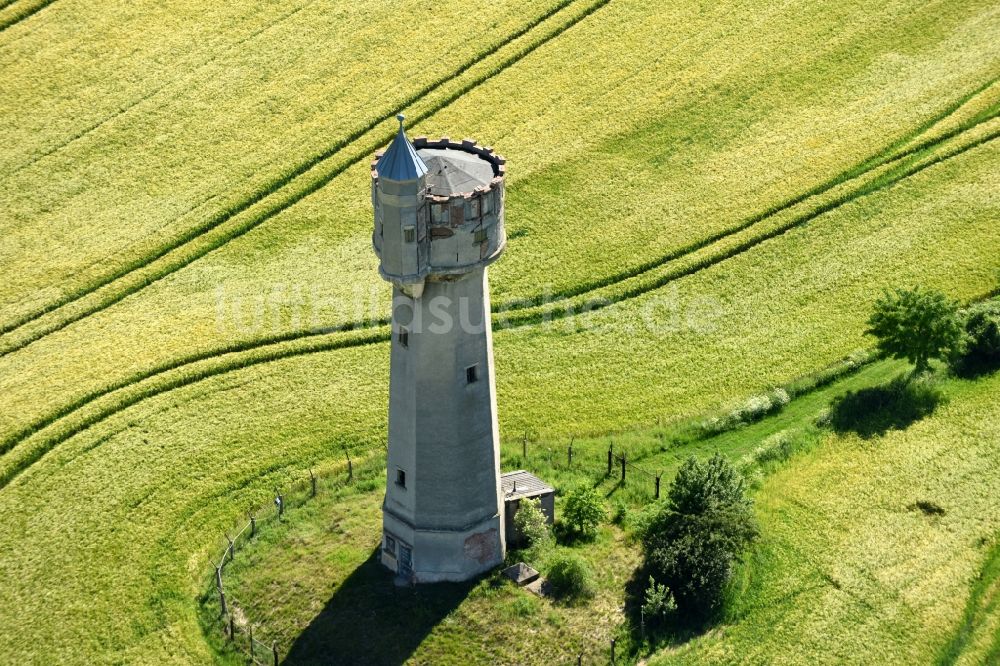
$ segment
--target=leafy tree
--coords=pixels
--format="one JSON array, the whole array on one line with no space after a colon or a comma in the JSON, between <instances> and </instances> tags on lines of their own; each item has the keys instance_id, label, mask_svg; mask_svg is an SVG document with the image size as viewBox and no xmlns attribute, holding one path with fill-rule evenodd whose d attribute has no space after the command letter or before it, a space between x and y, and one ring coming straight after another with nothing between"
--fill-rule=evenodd
<instances>
[{"instance_id":1,"label":"leafy tree","mask_svg":"<svg viewBox=\"0 0 1000 666\"><path fill-rule=\"evenodd\" d=\"M964 335L958 315L958 305L940 292L918 288L885 291L875 304L874 310L868 321L867 334L877 337L877 350L884 356L905 359L914 364L914 376L928 371L930 359L947 357L961 346Z\"/></svg>"},{"instance_id":2,"label":"leafy tree","mask_svg":"<svg viewBox=\"0 0 1000 666\"><path fill-rule=\"evenodd\" d=\"M580 487L568 493L563 509L563 518L569 526L583 536L592 537L596 534L598 526L606 517L605 507L599 495L594 489L586 487Z\"/></svg>"},{"instance_id":3,"label":"leafy tree","mask_svg":"<svg viewBox=\"0 0 1000 666\"><path fill-rule=\"evenodd\" d=\"M567 599L576 599L593 596L595 591L594 576L588 565L578 557L566 553L555 557L550 563L547 580L555 596Z\"/></svg>"},{"instance_id":4,"label":"leafy tree","mask_svg":"<svg viewBox=\"0 0 1000 666\"><path fill-rule=\"evenodd\" d=\"M537 498L527 498L521 500L517 511L514 517L514 525L518 533L522 535L527 545L531 547L543 546L550 541L551 533L546 517L541 508L541 501Z\"/></svg>"},{"instance_id":5,"label":"leafy tree","mask_svg":"<svg viewBox=\"0 0 1000 666\"><path fill-rule=\"evenodd\" d=\"M673 594L678 608L694 619L705 620L715 614L722 606L725 588L741 555L758 534L751 501L747 496L743 478L728 461L717 454L704 464L692 457L683 464L669 490L667 500L644 526L640 535L647 567L655 578L662 580Z\"/></svg>"}]
</instances>

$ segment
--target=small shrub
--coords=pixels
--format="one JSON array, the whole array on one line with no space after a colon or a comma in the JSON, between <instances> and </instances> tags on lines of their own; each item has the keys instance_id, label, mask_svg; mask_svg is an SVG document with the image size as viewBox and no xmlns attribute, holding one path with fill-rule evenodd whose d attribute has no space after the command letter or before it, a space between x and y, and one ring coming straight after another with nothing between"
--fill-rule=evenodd
<instances>
[{"instance_id":1,"label":"small shrub","mask_svg":"<svg viewBox=\"0 0 1000 666\"><path fill-rule=\"evenodd\" d=\"M580 535L589 538L595 536L599 525L606 517L606 512L601 496L592 488L580 487L568 493L563 509L563 519L570 528Z\"/></svg>"},{"instance_id":2,"label":"small shrub","mask_svg":"<svg viewBox=\"0 0 1000 666\"><path fill-rule=\"evenodd\" d=\"M955 372L962 375L973 375L991 371L1000 368L1000 302L992 301L969 307L963 318L963 325L965 332L965 340L961 348L956 350L949 362Z\"/></svg>"},{"instance_id":3,"label":"small shrub","mask_svg":"<svg viewBox=\"0 0 1000 666\"><path fill-rule=\"evenodd\" d=\"M588 565L581 558L567 554L563 554L556 557L550 562L547 579L553 593L556 597L567 599L579 599L593 596L595 592L594 576Z\"/></svg>"},{"instance_id":4,"label":"small shrub","mask_svg":"<svg viewBox=\"0 0 1000 666\"><path fill-rule=\"evenodd\" d=\"M648 585L644 593L642 608L643 615L647 622L656 623L662 621L670 613L676 609L676 603L671 592L666 585L658 584L651 575Z\"/></svg>"},{"instance_id":5,"label":"small shrub","mask_svg":"<svg viewBox=\"0 0 1000 666\"><path fill-rule=\"evenodd\" d=\"M551 540L551 534L548 522L541 508L541 501L537 498L525 498L520 501L519 506L514 518L514 525L519 534L523 536L526 547L537 548L543 546Z\"/></svg>"},{"instance_id":6,"label":"small shrub","mask_svg":"<svg viewBox=\"0 0 1000 666\"><path fill-rule=\"evenodd\" d=\"M759 395L752 397L732 414L736 420L745 423L750 423L760 419L771 411L773 407L773 403L769 395Z\"/></svg>"},{"instance_id":7,"label":"small shrub","mask_svg":"<svg viewBox=\"0 0 1000 666\"><path fill-rule=\"evenodd\" d=\"M702 435L711 435L729 431L758 421L769 415L777 412L784 408L790 402L791 398L787 390L783 388L777 388L766 394L753 396L742 404L721 417L712 417L700 423L699 428Z\"/></svg>"},{"instance_id":8,"label":"small shrub","mask_svg":"<svg viewBox=\"0 0 1000 666\"><path fill-rule=\"evenodd\" d=\"M781 462L789 459L793 453L795 448L795 443L792 437L789 433L783 431L774 434L763 441L761 445L754 453L755 462L759 465L764 465L775 462Z\"/></svg>"},{"instance_id":9,"label":"small shrub","mask_svg":"<svg viewBox=\"0 0 1000 666\"><path fill-rule=\"evenodd\" d=\"M783 388L780 387L773 390L771 394L772 407L772 411L777 411L783 408L789 404L791 400L789 393Z\"/></svg>"}]
</instances>

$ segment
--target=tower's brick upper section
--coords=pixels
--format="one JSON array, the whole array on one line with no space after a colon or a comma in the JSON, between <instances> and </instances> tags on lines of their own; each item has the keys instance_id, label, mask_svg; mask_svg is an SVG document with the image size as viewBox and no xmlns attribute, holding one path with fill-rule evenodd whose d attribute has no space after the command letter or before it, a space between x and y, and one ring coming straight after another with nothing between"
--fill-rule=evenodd
<instances>
[{"instance_id":1,"label":"tower's brick upper section","mask_svg":"<svg viewBox=\"0 0 1000 666\"><path fill-rule=\"evenodd\" d=\"M428 172L411 181L394 181L379 177L377 166L383 153L379 151L372 163L372 201L375 211L373 246L381 261L380 272L384 278L400 285L421 283L426 279L452 279L495 261L505 249L504 200L505 159L488 147L481 147L468 138L458 143L446 137L435 140L417 136L411 144L428 166Z\"/></svg>"}]
</instances>

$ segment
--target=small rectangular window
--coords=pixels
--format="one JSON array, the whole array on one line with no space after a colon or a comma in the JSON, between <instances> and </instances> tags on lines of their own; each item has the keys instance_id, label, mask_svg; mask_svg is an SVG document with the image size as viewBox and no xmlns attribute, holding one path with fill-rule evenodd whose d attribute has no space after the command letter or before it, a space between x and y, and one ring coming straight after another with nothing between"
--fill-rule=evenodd
<instances>
[{"instance_id":1,"label":"small rectangular window","mask_svg":"<svg viewBox=\"0 0 1000 666\"><path fill-rule=\"evenodd\" d=\"M385 534L384 551L390 554L395 558L396 550L396 542L394 538L388 534Z\"/></svg>"},{"instance_id":2,"label":"small rectangular window","mask_svg":"<svg viewBox=\"0 0 1000 666\"><path fill-rule=\"evenodd\" d=\"M478 381L478 365L474 365L466 368L466 375L467 383L470 384L474 383Z\"/></svg>"},{"instance_id":3,"label":"small rectangular window","mask_svg":"<svg viewBox=\"0 0 1000 666\"><path fill-rule=\"evenodd\" d=\"M404 229L404 238L405 242L410 243L415 242L415 228L412 226L405 226Z\"/></svg>"},{"instance_id":4,"label":"small rectangular window","mask_svg":"<svg viewBox=\"0 0 1000 666\"><path fill-rule=\"evenodd\" d=\"M480 229L475 232L475 243L482 243L486 241L488 236L487 235L487 229Z\"/></svg>"},{"instance_id":5,"label":"small rectangular window","mask_svg":"<svg viewBox=\"0 0 1000 666\"><path fill-rule=\"evenodd\" d=\"M398 332L398 341L401 346L408 349L408 330L405 328L400 328Z\"/></svg>"},{"instance_id":6,"label":"small rectangular window","mask_svg":"<svg viewBox=\"0 0 1000 666\"><path fill-rule=\"evenodd\" d=\"M400 469L396 469L396 484L404 489L406 486L406 476L405 471Z\"/></svg>"}]
</instances>

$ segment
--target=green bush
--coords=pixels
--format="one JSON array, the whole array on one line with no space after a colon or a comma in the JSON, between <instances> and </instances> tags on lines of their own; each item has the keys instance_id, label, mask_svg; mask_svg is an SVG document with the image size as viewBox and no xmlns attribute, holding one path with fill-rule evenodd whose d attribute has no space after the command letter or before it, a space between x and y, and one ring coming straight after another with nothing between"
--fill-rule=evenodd
<instances>
[{"instance_id":1,"label":"green bush","mask_svg":"<svg viewBox=\"0 0 1000 666\"><path fill-rule=\"evenodd\" d=\"M781 431L768 437L757 447L741 461L744 468L748 469L754 466L763 466L773 463L786 461L792 456L797 444L791 434L786 431Z\"/></svg>"},{"instance_id":2,"label":"green bush","mask_svg":"<svg viewBox=\"0 0 1000 666\"><path fill-rule=\"evenodd\" d=\"M784 388L776 388L768 393L754 396L748 399L744 403L722 416L708 419L700 424L701 434L707 435L717 434L735 429L758 421L771 414L781 411L791 400L789 393Z\"/></svg>"},{"instance_id":3,"label":"green bush","mask_svg":"<svg viewBox=\"0 0 1000 666\"><path fill-rule=\"evenodd\" d=\"M731 464L717 454L710 460L703 463L692 457L682 465L668 493L667 500L643 526L641 537L646 564L653 576L663 581L672 592L678 608L690 618L698 621L710 619L723 605L725 588L741 555L757 535L757 528L743 478Z\"/></svg>"},{"instance_id":4,"label":"green bush","mask_svg":"<svg viewBox=\"0 0 1000 666\"><path fill-rule=\"evenodd\" d=\"M537 498L525 498L520 501L519 506L514 518L514 527L524 539L525 546L535 548L546 545L550 540L551 534L548 522L541 508L541 501Z\"/></svg>"},{"instance_id":5,"label":"green bush","mask_svg":"<svg viewBox=\"0 0 1000 666\"><path fill-rule=\"evenodd\" d=\"M579 599L593 596L595 591L594 576L588 565L581 558L568 554L557 555L550 563L547 578L553 594L557 597L567 599Z\"/></svg>"},{"instance_id":6,"label":"green bush","mask_svg":"<svg viewBox=\"0 0 1000 666\"><path fill-rule=\"evenodd\" d=\"M1000 368L1000 301L992 301L969 307L963 318L965 337L964 343L951 360L951 367L960 374L973 374Z\"/></svg>"},{"instance_id":7,"label":"green bush","mask_svg":"<svg viewBox=\"0 0 1000 666\"><path fill-rule=\"evenodd\" d=\"M593 488L585 487L579 487L568 494L563 507L563 519L570 528L580 535L586 537L595 537L599 525L606 517L606 511L601 497Z\"/></svg>"}]
</instances>

